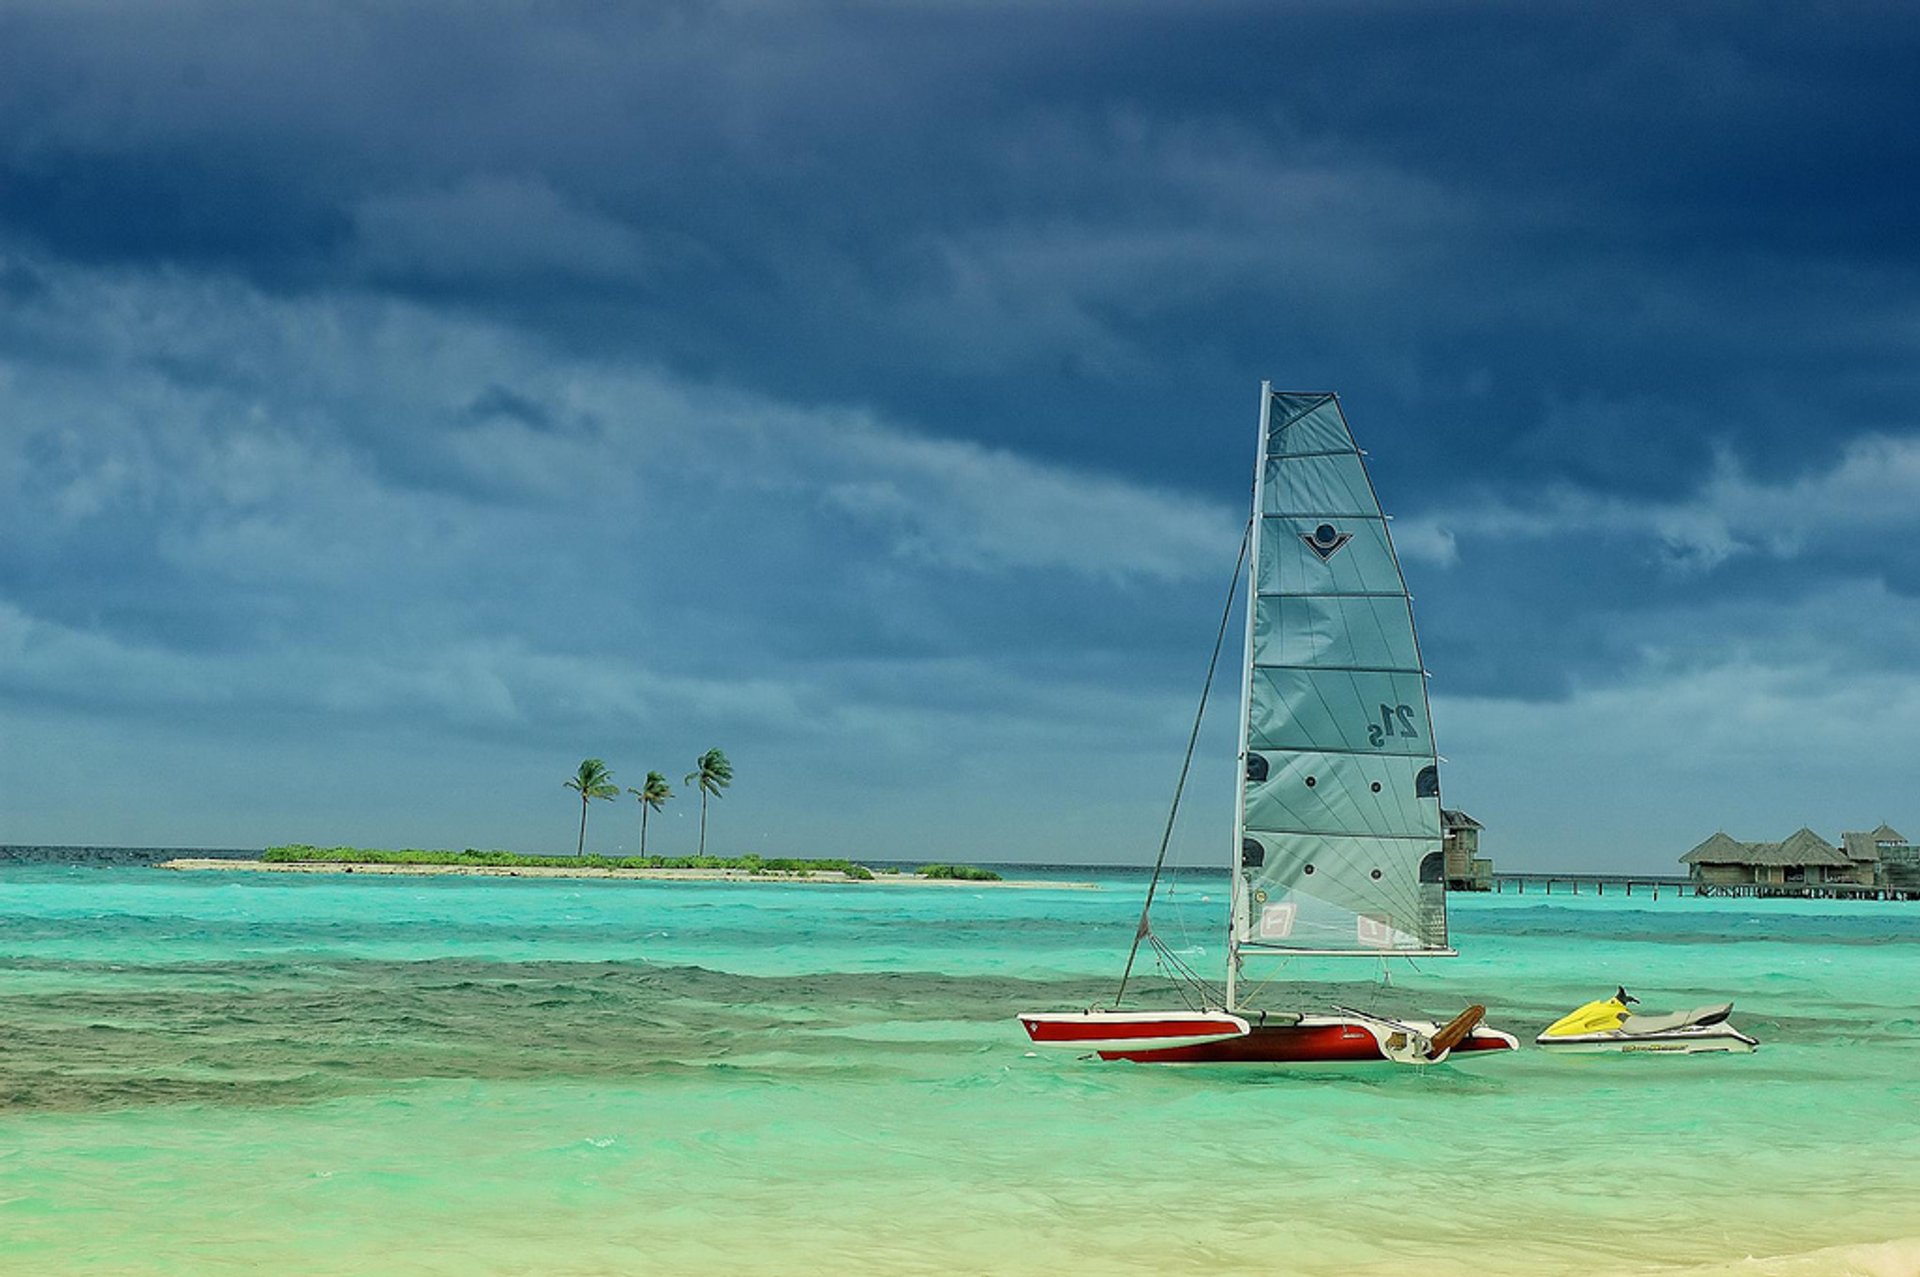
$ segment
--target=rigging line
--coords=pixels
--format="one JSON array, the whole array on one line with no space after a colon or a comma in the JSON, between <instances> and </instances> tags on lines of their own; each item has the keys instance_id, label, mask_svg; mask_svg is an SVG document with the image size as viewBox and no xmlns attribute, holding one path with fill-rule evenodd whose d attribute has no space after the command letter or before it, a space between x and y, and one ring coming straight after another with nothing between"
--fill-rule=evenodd
<instances>
[{"instance_id":1,"label":"rigging line","mask_svg":"<svg viewBox=\"0 0 1920 1277\"><path fill-rule=\"evenodd\" d=\"M1183 1004L1190 1010L1203 1010L1210 993L1186 964L1157 936L1149 936L1149 941L1153 947L1155 965L1161 977L1171 985ZM1194 995L1197 990L1199 996L1197 1002Z\"/></svg>"},{"instance_id":2,"label":"rigging line","mask_svg":"<svg viewBox=\"0 0 1920 1277\"><path fill-rule=\"evenodd\" d=\"M1212 685L1236 597L1254 526L1254 519L1251 515L1247 522L1203 688L1169 814L1140 918L1114 1002L1117 1008L1123 998L1142 940L1150 934L1150 911L1166 859L1171 837ZM1237 860L1240 849L1234 848L1232 855Z\"/></svg>"},{"instance_id":3,"label":"rigging line","mask_svg":"<svg viewBox=\"0 0 1920 1277\"><path fill-rule=\"evenodd\" d=\"M1181 1000L1192 1010L1201 1010L1212 1000L1217 998L1218 993L1176 953L1169 948L1158 936L1150 936L1149 941L1154 947L1156 963L1173 980ZM1192 995L1198 993L1198 1002Z\"/></svg>"},{"instance_id":4,"label":"rigging line","mask_svg":"<svg viewBox=\"0 0 1920 1277\"><path fill-rule=\"evenodd\" d=\"M1292 958L1284 958L1273 965L1271 974L1258 978L1248 985L1245 995L1239 1000L1242 1007L1252 1005L1254 1000L1266 989L1275 983L1292 962Z\"/></svg>"},{"instance_id":5,"label":"rigging line","mask_svg":"<svg viewBox=\"0 0 1920 1277\"><path fill-rule=\"evenodd\" d=\"M1161 959L1184 977L1197 982L1198 977L1179 951L1175 950L1156 934L1148 937L1156 953Z\"/></svg>"},{"instance_id":6,"label":"rigging line","mask_svg":"<svg viewBox=\"0 0 1920 1277\"><path fill-rule=\"evenodd\" d=\"M1245 993L1241 999L1241 1006L1252 1006L1256 998L1270 985L1277 979L1277 972L1259 977L1249 982Z\"/></svg>"},{"instance_id":7,"label":"rigging line","mask_svg":"<svg viewBox=\"0 0 1920 1277\"><path fill-rule=\"evenodd\" d=\"M1155 965L1161 978L1165 980L1184 1007L1192 1012L1204 1009L1202 1005L1196 1002L1187 980L1181 976L1179 972L1168 967L1164 958L1156 954Z\"/></svg>"},{"instance_id":8,"label":"rigging line","mask_svg":"<svg viewBox=\"0 0 1920 1277\"><path fill-rule=\"evenodd\" d=\"M1192 896L1193 889L1191 883L1183 883L1180 875L1187 867L1180 857L1172 856L1170 851L1165 885L1159 897L1163 904L1171 904L1176 894L1185 888ZM1193 950L1195 945L1189 914L1191 908L1175 908L1172 915L1182 950ZM1200 904L1211 904L1211 896L1202 893L1199 898Z\"/></svg>"},{"instance_id":9,"label":"rigging line","mask_svg":"<svg viewBox=\"0 0 1920 1277\"><path fill-rule=\"evenodd\" d=\"M1213 941L1213 927L1210 925L1202 943L1196 943L1193 928L1192 905L1175 911L1173 915L1182 951L1205 952L1204 943ZM1172 897L1176 890L1188 891L1187 901L1193 902L1196 889L1190 881L1183 883L1179 876L1189 868L1176 857L1171 859L1168 875L1169 883L1162 896L1163 901ZM1214 897L1202 891L1198 896L1197 904L1212 906Z\"/></svg>"}]
</instances>

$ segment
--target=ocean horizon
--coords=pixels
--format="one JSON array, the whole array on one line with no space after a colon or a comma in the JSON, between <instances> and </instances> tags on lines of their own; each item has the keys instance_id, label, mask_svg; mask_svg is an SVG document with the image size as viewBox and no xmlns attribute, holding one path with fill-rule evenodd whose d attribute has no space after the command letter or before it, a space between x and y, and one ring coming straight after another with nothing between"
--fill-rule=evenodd
<instances>
[{"instance_id":1,"label":"ocean horizon","mask_svg":"<svg viewBox=\"0 0 1920 1277\"><path fill-rule=\"evenodd\" d=\"M1106 1064L1031 1049L1013 1016L1110 999L1140 905L1143 867L1023 866L1101 885L1102 891L874 890L857 885L176 874L153 869L144 851L80 862L0 854L0 1273L87 1274L284 1271L319 1274L1116 1273L1909 1274L1920 1270L1920 1086L1910 1065L1920 1026L1911 991L1920 909L1891 903L1456 895L1451 960L1392 965L1303 958L1271 971L1260 1000L1447 1017L1472 1000L1525 1041L1565 1010L1624 984L1652 1011L1734 998L1734 1021L1764 1044L1748 1057L1557 1057L1533 1050L1428 1069L1175 1069ZM1219 970L1223 872L1182 871L1155 910L1159 932L1189 963ZM1128 1002L1164 1004L1169 989L1150 974Z\"/></svg>"}]
</instances>

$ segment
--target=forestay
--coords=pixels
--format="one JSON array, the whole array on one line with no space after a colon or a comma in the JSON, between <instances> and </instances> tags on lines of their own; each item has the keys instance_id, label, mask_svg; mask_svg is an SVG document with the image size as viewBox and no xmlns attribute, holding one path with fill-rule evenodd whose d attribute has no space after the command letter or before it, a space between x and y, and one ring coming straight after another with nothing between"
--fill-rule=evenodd
<instances>
[{"instance_id":1,"label":"forestay","mask_svg":"<svg viewBox=\"0 0 1920 1277\"><path fill-rule=\"evenodd\" d=\"M1240 791L1242 881L1234 921L1240 951L1418 954L1448 951L1437 760L1410 599L1383 512L1335 396L1269 392L1263 416L1244 718L1245 756Z\"/></svg>"}]
</instances>

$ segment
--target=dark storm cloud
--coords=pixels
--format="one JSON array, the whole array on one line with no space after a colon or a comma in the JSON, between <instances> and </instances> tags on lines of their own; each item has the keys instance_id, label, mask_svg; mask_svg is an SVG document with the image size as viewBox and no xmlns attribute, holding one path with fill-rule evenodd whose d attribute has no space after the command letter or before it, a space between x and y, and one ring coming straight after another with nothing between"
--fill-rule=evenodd
<instances>
[{"instance_id":1,"label":"dark storm cloud","mask_svg":"<svg viewBox=\"0 0 1920 1277\"><path fill-rule=\"evenodd\" d=\"M0 12L0 485L0 648L13 655L13 694L73 712L323 714L561 740L611 724L698 717L803 750L835 731L924 760L958 737L943 767L1084 732L1141 738L1180 715L1193 650L1207 642L1245 493L1256 380L1340 391L1402 538L1440 691L1551 707L1739 661L1898 680L1920 574L1915 465L1920 24L1880 7L1298 5L563 5L45 5ZM616 670L604 699L571 692L597 662Z\"/></svg>"},{"instance_id":2,"label":"dark storm cloud","mask_svg":"<svg viewBox=\"0 0 1920 1277\"><path fill-rule=\"evenodd\" d=\"M1120 435L1181 437L1172 476L1211 489L1242 460L1217 423L1245 414L1230 378L1253 366L1316 383L1381 386L1396 402L1373 426L1426 465L1677 491L1714 436L1738 429L1756 464L1789 472L1817 449L1772 402L1819 378L1848 419L1893 407L1875 383L1899 357L1857 336L1907 305L1914 203L1911 93L1916 35L1874 11L1440 9L1433 6L1203 6L1200 10L861 6L829 12L696 4L637 12L589 5L528 15L439 7L34 11L10 19L3 218L17 232L80 260L195 261L320 288L348 279L480 307L591 344L648 351L693 375L836 402L869 402L937 429L1067 457ZM1690 430L1616 419L1606 443L1638 446L1637 470L1611 446L1542 436L1539 421L1583 406L1679 399L1698 416Z\"/></svg>"}]
</instances>

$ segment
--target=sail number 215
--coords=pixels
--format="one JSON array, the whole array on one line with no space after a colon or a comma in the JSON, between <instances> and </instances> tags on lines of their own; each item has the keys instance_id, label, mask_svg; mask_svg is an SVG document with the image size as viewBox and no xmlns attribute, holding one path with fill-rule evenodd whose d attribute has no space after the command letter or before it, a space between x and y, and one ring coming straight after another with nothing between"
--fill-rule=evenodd
<instances>
[{"instance_id":1,"label":"sail number 215","mask_svg":"<svg viewBox=\"0 0 1920 1277\"><path fill-rule=\"evenodd\" d=\"M1383 745L1387 739L1397 736L1407 738L1418 739L1419 734L1415 727L1411 707L1406 704L1391 705L1382 702L1379 706L1379 722L1370 723L1368 730L1369 743L1376 747Z\"/></svg>"}]
</instances>

